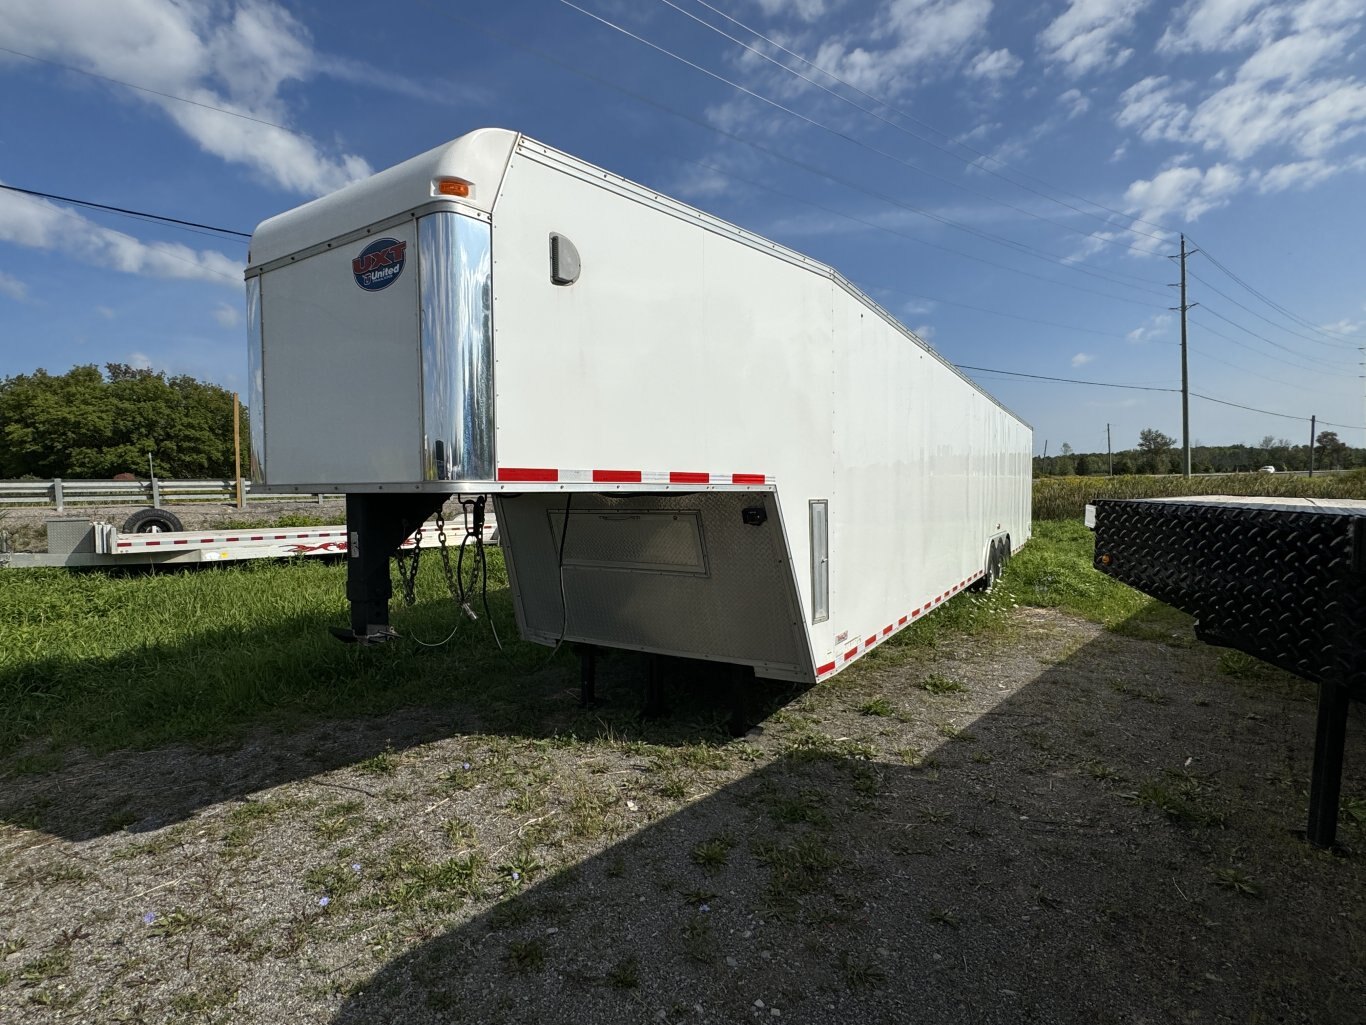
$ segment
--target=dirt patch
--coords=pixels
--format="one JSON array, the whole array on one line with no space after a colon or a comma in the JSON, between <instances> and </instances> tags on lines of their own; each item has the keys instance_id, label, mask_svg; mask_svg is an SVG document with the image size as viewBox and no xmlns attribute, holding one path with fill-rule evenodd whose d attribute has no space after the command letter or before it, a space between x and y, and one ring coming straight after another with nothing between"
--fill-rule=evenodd
<instances>
[{"instance_id":1,"label":"dirt patch","mask_svg":"<svg viewBox=\"0 0 1366 1025\"><path fill-rule=\"evenodd\" d=\"M638 703L639 662L627 656L607 662L599 712L575 717L572 666L557 665L565 727L536 735L486 732L457 706L360 721L320 723L291 735L260 734L232 747L68 756L58 770L11 766L0 806L0 1021L496 1022L803 1022L1102 1023L1243 1022L1359 1023L1366 1000L1366 864L1359 855L1315 852L1301 839L1315 715L1309 686L1173 636L1167 644L1120 635L1052 612L1018 610L1004 635L955 642L953 650L883 649L829 682L780 704L743 740L665 743L616 726ZM1366 735L1357 716L1349 733L1343 842L1366 848Z\"/></svg>"}]
</instances>

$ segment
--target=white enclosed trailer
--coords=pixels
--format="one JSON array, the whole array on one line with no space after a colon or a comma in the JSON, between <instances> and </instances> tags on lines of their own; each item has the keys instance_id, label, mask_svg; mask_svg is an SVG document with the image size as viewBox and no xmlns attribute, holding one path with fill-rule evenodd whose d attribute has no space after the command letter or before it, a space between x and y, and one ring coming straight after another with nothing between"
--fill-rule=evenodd
<instances>
[{"instance_id":1,"label":"white enclosed trailer","mask_svg":"<svg viewBox=\"0 0 1366 1025\"><path fill-rule=\"evenodd\" d=\"M351 633L362 642L388 637L389 557L400 539L452 494L492 494L521 632L535 642L566 641L751 665L758 676L812 682L839 670L976 580L991 576L1030 535L1032 430L837 273L809 258L514 132L485 128L263 223L253 236L248 269L253 477L265 490L343 492L349 497Z\"/></svg>"}]
</instances>

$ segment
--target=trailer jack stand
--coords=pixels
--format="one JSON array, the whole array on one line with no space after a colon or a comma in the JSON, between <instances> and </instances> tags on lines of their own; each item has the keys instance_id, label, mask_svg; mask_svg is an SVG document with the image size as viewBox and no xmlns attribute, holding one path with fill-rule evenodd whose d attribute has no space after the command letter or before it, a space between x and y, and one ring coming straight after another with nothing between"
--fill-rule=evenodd
<instances>
[{"instance_id":1,"label":"trailer jack stand","mask_svg":"<svg viewBox=\"0 0 1366 1025\"><path fill-rule=\"evenodd\" d=\"M398 636L389 625L389 602L392 595L390 560L401 544L425 522L428 517L442 506L448 496L439 494L405 494L350 493L346 499L348 550L346 595L350 603L350 629L334 628L331 634L344 642L371 645L383 643Z\"/></svg>"},{"instance_id":2,"label":"trailer jack stand","mask_svg":"<svg viewBox=\"0 0 1366 1025\"><path fill-rule=\"evenodd\" d=\"M596 681L596 649L591 645L583 645L578 648L580 660L580 706L585 709L593 707L596 703L595 685Z\"/></svg>"},{"instance_id":3,"label":"trailer jack stand","mask_svg":"<svg viewBox=\"0 0 1366 1025\"><path fill-rule=\"evenodd\" d=\"M372 645L381 644L401 637L398 633L387 625L368 627L365 633L358 633L352 629L340 627L330 627L329 631L333 637L347 644Z\"/></svg>"}]
</instances>

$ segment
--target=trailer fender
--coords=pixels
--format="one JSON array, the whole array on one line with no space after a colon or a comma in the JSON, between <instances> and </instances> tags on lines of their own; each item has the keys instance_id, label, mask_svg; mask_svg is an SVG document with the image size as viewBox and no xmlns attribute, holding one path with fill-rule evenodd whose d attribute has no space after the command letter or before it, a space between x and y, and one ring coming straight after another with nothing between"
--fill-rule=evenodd
<instances>
[{"instance_id":1,"label":"trailer fender","mask_svg":"<svg viewBox=\"0 0 1366 1025\"><path fill-rule=\"evenodd\" d=\"M987 539L983 546L982 575L970 585L970 589L985 592L991 590L999 579L1012 554L1009 532L1001 532Z\"/></svg>"}]
</instances>

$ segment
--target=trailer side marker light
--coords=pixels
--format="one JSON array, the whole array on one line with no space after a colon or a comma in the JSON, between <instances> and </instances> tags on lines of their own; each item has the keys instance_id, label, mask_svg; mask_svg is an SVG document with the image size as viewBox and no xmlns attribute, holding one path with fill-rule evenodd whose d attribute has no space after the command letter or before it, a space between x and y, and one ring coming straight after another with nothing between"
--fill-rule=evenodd
<instances>
[{"instance_id":1,"label":"trailer side marker light","mask_svg":"<svg viewBox=\"0 0 1366 1025\"><path fill-rule=\"evenodd\" d=\"M458 178L441 178L436 180L436 194L445 195L464 198L470 196L471 183Z\"/></svg>"},{"instance_id":2,"label":"trailer side marker light","mask_svg":"<svg viewBox=\"0 0 1366 1025\"><path fill-rule=\"evenodd\" d=\"M1100 555L1100 560L1101 564L1107 566L1112 563L1112 557L1108 553Z\"/></svg>"}]
</instances>

